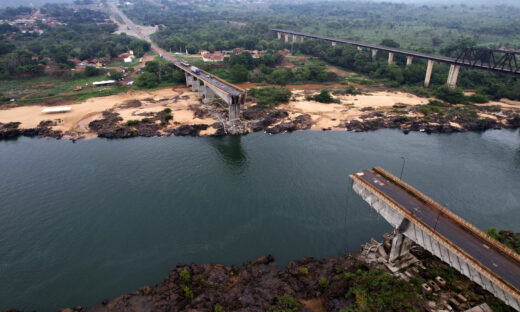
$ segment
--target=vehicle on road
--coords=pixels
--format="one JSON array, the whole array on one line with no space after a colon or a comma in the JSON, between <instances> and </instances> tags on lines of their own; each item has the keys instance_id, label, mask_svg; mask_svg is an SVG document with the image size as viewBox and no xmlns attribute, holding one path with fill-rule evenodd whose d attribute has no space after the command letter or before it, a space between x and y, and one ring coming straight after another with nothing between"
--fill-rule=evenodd
<instances>
[{"instance_id":1,"label":"vehicle on road","mask_svg":"<svg viewBox=\"0 0 520 312\"><path fill-rule=\"evenodd\" d=\"M198 75L200 74L200 69L196 68L198 67L192 66L191 65L190 69L192 72Z\"/></svg>"}]
</instances>

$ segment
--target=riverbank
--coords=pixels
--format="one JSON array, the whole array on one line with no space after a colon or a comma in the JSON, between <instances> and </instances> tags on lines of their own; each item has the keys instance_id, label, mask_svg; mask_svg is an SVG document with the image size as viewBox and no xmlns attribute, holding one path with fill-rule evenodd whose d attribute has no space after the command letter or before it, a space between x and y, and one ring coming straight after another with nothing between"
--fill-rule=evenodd
<instances>
[{"instance_id":1,"label":"riverbank","mask_svg":"<svg viewBox=\"0 0 520 312\"><path fill-rule=\"evenodd\" d=\"M392 235L385 234L382 242L371 241L363 246L363 252L325 259L306 258L290 262L284 269L280 269L271 255L263 256L251 262L245 262L242 266L217 264L187 265L177 265L163 281L154 286L144 286L133 292L110 299L88 308L79 306L61 309L60 312L85 311L101 312L110 311L295 311L378 311L382 310L401 311L416 311L465 310L478 306L492 308L496 311L507 311L508 306L419 246L413 245L408 255L391 263L386 260L391 244ZM11 309L5 311L14 312L19 310Z\"/></svg>"},{"instance_id":2,"label":"riverbank","mask_svg":"<svg viewBox=\"0 0 520 312\"><path fill-rule=\"evenodd\" d=\"M218 101L206 105L198 99L197 94L182 86L149 91L131 91L124 94L90 99L82 103L71 105L71 112L48 115L41 112L45 106L24 106L0 110L0 140L24 135L29 136L84 138L94 137L117 138L180 135L230 135L262 131L273 134L303 130L369 131L385 128L400 128L406 133L410 131L423 131L429 133L444 133L506 128L518 128L520 124L520 103L505 100L483 104L461 105L450 105L402 92L361 89L360 94L351 95L346 93L339 87L333 87L332 92L339 103L321 103L307 99L318 93L317 86L302 85L299 90L294 85L290 101L275 108L261 108L250 98L242 109L240 122L227 123L227 105Z\"/></svg>"}]
</instances>

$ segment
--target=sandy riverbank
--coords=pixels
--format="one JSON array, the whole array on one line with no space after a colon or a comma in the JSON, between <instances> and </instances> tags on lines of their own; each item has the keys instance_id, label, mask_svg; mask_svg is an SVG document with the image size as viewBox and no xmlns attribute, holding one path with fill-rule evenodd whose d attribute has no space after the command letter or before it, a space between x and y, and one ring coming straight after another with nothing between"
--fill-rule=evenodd
<instances>
[{"instance_id":1,"label":"sandy riverbank","mask_svg":"<svg viewBox=\"0 0 520 312\"><path fill-rule=\"evenodd\" d=\"M54 124L50 129L60 131L66 135L90 137L97 135L89 127L89 123L93 121L103 119L103 112L109 110L117 114L122 120L117 127L125 125L128 120L141 120L149 116L155 115L167 108L171 109L173 119L160 128L159 134L167 134L172 130L181 126L208 125L207 129L201 131L199 135L210 135L219 130L210 126L219 121L215 114L207 113L216 109L215 105L201 105L197 93L183 86L178 86L149 91L144 90L132 91L122 94L89 99L83 103L71 104L72 110L65 113L45 114L41 112L46 106L24 106L6 109L0 109L0 123L20 122L19 129L29 129L37 127L42 121L51 120ZM382 91L367 92L359 95L335 95L341 100L340 104L333 103L327 104L306 100L306 96L315 94L324 86L320 85L287 86L292 89L293 95L289 103L277 106L278 111L287 111L286 117L279 115L263 126L263 130L284 123L289 123L299 117L304 118L306 126L301 129L328 130L345 130L345 124L351 122L364 123L367 115L372 112L395 114L395 106L407 106L407 118L419 117L413 107L429 103L429 99L402 92ZM247 115L253 109L255 116L251 120L265 119L271 112L263 112L254 109L255 102L248 102L243 112ZM504 100L497 102L491 102L484 105L499 105L506 110L520 110L520 102ZM497 119L497 116L487 114L480 112L481 118ZM450 125L455 129L463 128L459 125L450 121ZM205 110L204 114L197 113L201 108ZM333 90L332 86L325 86ZM135 105L128 105L133 101ZM244 114L244 121L248 119Z\"/></svg>"}]
</instances>

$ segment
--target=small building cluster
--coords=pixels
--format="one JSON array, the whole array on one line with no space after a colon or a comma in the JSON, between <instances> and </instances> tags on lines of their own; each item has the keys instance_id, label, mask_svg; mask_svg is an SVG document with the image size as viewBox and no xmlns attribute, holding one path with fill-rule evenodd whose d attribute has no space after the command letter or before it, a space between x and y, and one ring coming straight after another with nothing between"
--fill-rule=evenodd
<instances>
[{"instance_id":1,"label":"small building cluster","mask_svg":"<svg viewBox=\"0 0 520 312\"><path fill-rule=\"evenodd\" d=\"M267 52L264 50L247 50L239 48L234 48L236 49L230 50L215 51L212 53L206 50L199 50L199 54L201 55L204 62L223 62L225 57L229 57L232 55L238 55L242 53L247 52L251 54L254 59L260 58L262 56Z\"/></svg>"}]
</instances>

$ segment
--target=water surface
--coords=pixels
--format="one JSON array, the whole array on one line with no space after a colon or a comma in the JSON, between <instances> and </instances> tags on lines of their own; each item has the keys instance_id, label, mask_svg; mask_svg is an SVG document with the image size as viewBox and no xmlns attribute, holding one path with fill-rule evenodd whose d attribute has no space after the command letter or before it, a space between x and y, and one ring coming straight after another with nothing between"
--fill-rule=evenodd
<instances>
[{"instance_id":1,"label":"water surface","mask_svg":"<svg viewBox=\"0 0 520 312\"><path fill-rule=\"evenodd\" d=\"M171 137L167 138L141 138L111 141L98 139L76 142L24 138L0 143L0 310L12 307L45 311L76 305L88 306L162 280L176 264L216 262L227 264L239 264L270 252L281 266L303 257L330 257L358 251L361 244L392 230L390 226L352 191L348 174L379 165L399 176L405 156L406 162L403 179L480 228L495 227L520 231L520 132L506 130L446 135L404 134L398 131L383 130L364 133L310 131L271 136L256 134L240 137L208 138Z\"/></svg>"}]
</instances>

